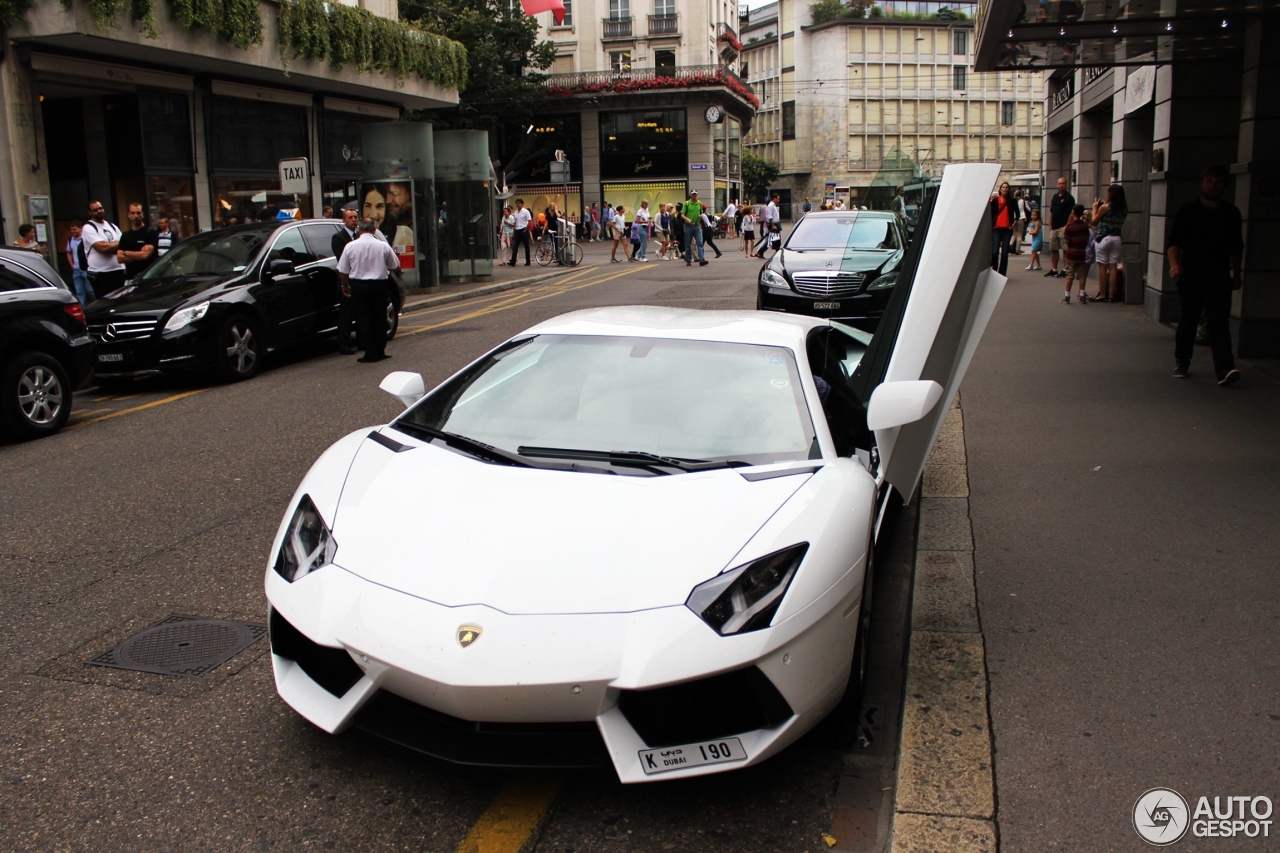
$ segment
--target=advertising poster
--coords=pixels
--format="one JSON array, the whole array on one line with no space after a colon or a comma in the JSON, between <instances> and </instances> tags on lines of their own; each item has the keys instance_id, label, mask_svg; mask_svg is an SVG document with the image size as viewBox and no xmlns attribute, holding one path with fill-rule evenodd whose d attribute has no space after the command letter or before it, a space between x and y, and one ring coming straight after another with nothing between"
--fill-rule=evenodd
<instances>
[{"instance_id":1,"label":"advertising poster","mask_svg":"<svg viewBox=\"0 0 1280 853\"><path fill-rule=\"evenodd\" d=\"M359 197L361 218L371 218L393 248L400 260L401 269L406 272L416 270L416 225L413 200L413 181L409 179L369 180L362 183Z\"/></svg>"}]
</instances>

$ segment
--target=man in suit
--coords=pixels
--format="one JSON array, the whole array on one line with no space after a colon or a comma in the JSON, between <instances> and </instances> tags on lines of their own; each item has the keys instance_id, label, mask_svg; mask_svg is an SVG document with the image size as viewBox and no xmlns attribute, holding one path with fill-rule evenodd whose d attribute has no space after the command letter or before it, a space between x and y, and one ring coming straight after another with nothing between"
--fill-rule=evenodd
<instances>
[{"instance_id":1,"label":"man in suit","mask_svg":"<svg viewBox=\"0 0 1280 853\"><path fill-rule=\"evenodd\" d=\"M352 339L355 323L355 318L353 302L349 296L341 294L337 322L337 334L340 353L345 355L354 354L356 347ZM335 261L340 261L345 247L358 236L358 203L353 201L343 207L343 227L333 235L331 246Z\"/></svg>"}]
</instances>

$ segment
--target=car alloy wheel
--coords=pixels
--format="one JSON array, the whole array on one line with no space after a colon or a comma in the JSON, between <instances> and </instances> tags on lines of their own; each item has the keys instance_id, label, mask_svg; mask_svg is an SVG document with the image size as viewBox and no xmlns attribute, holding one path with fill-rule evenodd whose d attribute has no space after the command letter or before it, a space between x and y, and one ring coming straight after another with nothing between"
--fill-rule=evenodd
<instances>
[{"instance_id":1,"label":"car alloy wheel","mask_svg":"<svg viewBox=\"0 0 1280 853\"><path fill-rule=\"evenodd\" d=\"M27 369L19 379L18 394L18 405L24 416L35 425L46 426L54 422L61 411L63 403L63 393L62 386L56 374L43 365L37 364Z\"/></svg>"},{"instance_id":2,"label":"car alloy wheel","mask_svg":"<svg viewBox=\"0 0 1280 853\"><path fill-rule=\"evenodd\" d=\"M389 301L387 308L387 341L393 339L398 329L399 316L399 312L394 301Z\"/></svg>"},{"instance_id":3,"label":"car alloy wheel","mask_svg":"<svg viewBox=\"0 0 1280 853\"><path fill-rule=\"evenodd\" d=\"M250 318L240 314L234 314L224 322L219 339L218 349L221 360L222 372L229 381L237 381L250 378L257 373L261 366L262 350L261 337L256 326Z\"/></svg>"},{"instance_id":4,"label":"car alloy wheel","mask_svg":"<svg viewBox=\"0 0 1280 853\"><path fill-rule=\"evenodd\" d=\"M18 354L3 372L3 401L0 407L0 414L14 433L21 438L37 438L57 432L66 422L71 409L70 386L65 370L58 361L48 354L40 352L26 352Z\"/></svg>"}]
</instances>

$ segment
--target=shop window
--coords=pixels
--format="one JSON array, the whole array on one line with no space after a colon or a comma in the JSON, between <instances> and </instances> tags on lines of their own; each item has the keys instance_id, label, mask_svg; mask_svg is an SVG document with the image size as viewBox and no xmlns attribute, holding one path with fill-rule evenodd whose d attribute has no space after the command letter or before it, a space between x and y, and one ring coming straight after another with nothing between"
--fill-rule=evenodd
<instances>
[{"instance_id":1,"label":"shop window","mask_svg":"<svg viewBox=\"0 0 1280 853\"><path fill-rule=\"evenodd\" d=\"M964 66L953 66L953 89L958 90L965 90L967 87L967 68Z\"/></svg>"},{"instance_id":2,"label":"shop window","mask_svg":"<svg viewBox=\"0 0 1280 853\"><path fill-rule=\"evenodd\" d=\"M253 172L274 175L278 173L279 159L310 156L306 109L286 105L266 104L227 98L213 98L209 100L210 169L227 174Z\"/></svg>"},{"instance_id":3,"label":"shop window","mask_svg":"<svg viewBox=\"0 0 1280 853\"><path fill-rule=\"evenodd\" d=\"M785 101L782 105L782 138L786 140L796 139L796 105L795 101Z\"/></svg>"},{"instance_id":4,"label":"shop window","mask_svg":"<svg viewBox=\"0 0 1280 853\"><path fill-rule=\"evenodd\" d=\"M139 116L142 130L144 161L148 169L170 169L190 171L192 167L192 148L189 127L188 98L184 95L139 94L138 99Z\"/></svg>"}]
</instances>

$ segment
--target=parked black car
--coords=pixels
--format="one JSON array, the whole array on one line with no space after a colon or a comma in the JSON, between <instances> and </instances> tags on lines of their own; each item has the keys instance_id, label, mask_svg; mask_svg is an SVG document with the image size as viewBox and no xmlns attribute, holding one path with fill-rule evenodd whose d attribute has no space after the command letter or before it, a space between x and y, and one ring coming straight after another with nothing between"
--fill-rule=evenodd
<instances>
[{"instance_id":1,"label":"parked black car","mask_svg":"<svg viewBox=\"0 0 1280 853\"><path fill-rule=\"evenodd\" d=\"M98 343L95 382L104 387L126 383L135 376L158 372L170 374L214 373L227 382L248 379L261 369L265 356L283 347L335 334L340 290L331 242L340 225L335 219L255 223L201 233L187 239L118 290L87 306L89 332ZM404 299L403 287L393 279L388 314L388 337L394 336Z\"/></svg>"},{"instance_id":2,"label":"parked black car","mask_svg":"<svg viewBox=\"0 0 1280 853\"><path fill-rule=\"evenodd\" d=\"M24 440L54 434L66 423L71 411L73 393L93 371L95 345L86 330L85 316L77 299L43 257L32 251L17 249L0 249L0 431Z\"/></svg>"},{"instance_id":3,"label":"parked black car","mask_svg":"<svg viewBox=\"0 0 1280 853\"><path fill-rule=\"evenodd\" d=\"M782 249L774 254L759 273L756 308L852 321L859 325L871 324L883 314L896 279L906 245L897 217L889 211L813 211L803 216L788 236Z\"/></svg>"}]
</instances>

